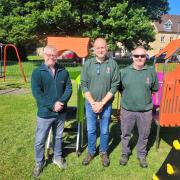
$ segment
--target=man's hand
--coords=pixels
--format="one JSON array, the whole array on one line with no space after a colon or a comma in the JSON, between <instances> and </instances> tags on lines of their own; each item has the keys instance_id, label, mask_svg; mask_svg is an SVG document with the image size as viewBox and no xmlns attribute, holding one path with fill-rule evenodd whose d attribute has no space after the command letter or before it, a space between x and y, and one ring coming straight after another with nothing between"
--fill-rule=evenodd
<instances>
[{"instance_id":1,"label":"man's hand","mask_svg":"<svg viewBox=\"0 0 180 180\"><path fill-rule=\"evenodd\" d=\"M104 105L104 103L102 102L93 102L95 103L91 104L92 108L95 113L99 113L102 112Z\"/></svg>"},{"instance_id":2,"label":"man's hand","mask_svg":"<svg viewBox=\"0 0 180 180\"><path fill-rule=\"evenodd\" d=\"M57 101L54 106L54 107L53 111L58 112L62 110L64 105L64 104L59 101Z\"/></svg>"}]
</instances>

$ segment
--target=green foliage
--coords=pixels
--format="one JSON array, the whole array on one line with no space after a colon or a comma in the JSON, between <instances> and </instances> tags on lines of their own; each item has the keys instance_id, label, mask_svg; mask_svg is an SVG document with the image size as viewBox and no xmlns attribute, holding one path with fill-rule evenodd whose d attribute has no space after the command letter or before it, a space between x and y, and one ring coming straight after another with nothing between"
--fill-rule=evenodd
<instances>
[{"instance_id":1,"label":"green foliage","mask_svg":"<svg viewBox=\"0 0 180 180\"><path fill-rule=\"evenodd\" d=\"M49 35L58 35L65 36L63 35L78 36L89 36L93 39L101 36L107 38L110 44L111 49L115 48L116 41L121 41L130 51L135 45L144 44L148 47L148 43L154 40L153 28L149 21L157 19L168 10L168 0L151 0L147 1L143 0L113 0L115 1L99 0L96 1L92 0L44 0L34 1L26 0L22 1L18 0L10 1L12 0L0 0L0 42L9 43L13 43L17 45L26 45L43 41Z\"/></svg>"},{"instance_id":2,"label":"green foliage","mask_svg":"<svg viewBox=\"0 0 180 180\"><path fill-rule=\"evenodd\" d=\"M149 46L148 45L148 43L154 40L154 34L152 25L149 23L150 19L146 16L145 15L146 10L143 8L128 8L128 4L126 1L125 3L119 4L112 8L109 14L109 19L103 21L104 26L107 27L107 35L109 40L110 38L111 42L111 43L119 41L121 42L130 50L134 48L134 46L141 45Z\"/></svg>"}]
</instances>

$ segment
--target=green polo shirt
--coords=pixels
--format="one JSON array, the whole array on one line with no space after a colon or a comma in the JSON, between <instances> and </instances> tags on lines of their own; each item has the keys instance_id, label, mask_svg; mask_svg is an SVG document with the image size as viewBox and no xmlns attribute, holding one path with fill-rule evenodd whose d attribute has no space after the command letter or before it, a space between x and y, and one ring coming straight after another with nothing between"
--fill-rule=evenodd
<instances>
[{"instance_id":1,"label":"green polo shirt","mask_svg":"<svg viewBox=\"0 0 180 180\"><path fill-rule=\"evenodd\" d=\"M120 70L120 84L121 98L121 107L127 110L132 111L147 111L152 109L153 108L152 97L152 92L157 92L159 87L158 80L154 67L148 66L146 64L142 70L138 70L134 69L132 65L129 66Z\"/></svg>"},{"instance_id":2,"label":"green polo shirt","mask_svg":"<svg viewBox=\"0 0 180 180\"><path fill-rule=\"evenodd\" d=\"M92 96L95 101L101 101L103 97L104 98L107 93L108 92L112 92L110 93L115 94L117 90L119 83L120 79L119 74L119 68L117 64L114 60L106 58L102 63L98 63L95 57L91 59L88 59L83 66L81 74L81 86L84 93L86 92L90 92Z\"/></svg>"}]
</instances>

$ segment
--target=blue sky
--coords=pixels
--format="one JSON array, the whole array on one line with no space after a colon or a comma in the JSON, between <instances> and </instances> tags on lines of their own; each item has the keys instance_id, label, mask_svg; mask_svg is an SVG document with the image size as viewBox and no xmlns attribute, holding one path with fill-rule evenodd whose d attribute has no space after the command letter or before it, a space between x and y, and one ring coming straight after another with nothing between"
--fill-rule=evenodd
<instances>
[{"instance_id":1,"label":"blue sky","mask_svg":"<svg viewBox=\"0 0 180 180\"><path fill-rule=\"evenodd\" d=\"M180 15L180 0L168 0L170 9L168 13L171 14L173 14Z\"/></svg>"}]
</instances>

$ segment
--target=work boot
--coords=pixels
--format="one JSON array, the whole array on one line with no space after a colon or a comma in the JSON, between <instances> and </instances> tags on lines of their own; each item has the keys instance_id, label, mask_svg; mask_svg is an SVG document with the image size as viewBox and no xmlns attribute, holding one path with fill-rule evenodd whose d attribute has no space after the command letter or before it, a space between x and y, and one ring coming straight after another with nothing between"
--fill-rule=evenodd
<instances>
[{"instance_id":1,"label":"work boot","mask_svg":"<svg viewBox=\"0 0 180 180\"><path fill-rule=\"evenodd\" d=\"M129 159L129 156L125 154L124 153L121 157L120 162L119 161L120 165L125 166L127 163Z\"/></svg>"},{"instance_id":2,"label":"work boot","mask_svg":"<svg viewBox=\"0 0 180 180\"><path fill-rule=\"evenodd\" d=\"M65 159L61 157L57 157L59 158L53 158L52 162L57 165L60 169L66 169L67 168L67 164Z\"/></svg>"},{"instance_id":3,"label":"work boot","mask_svg":"<svg viewBox=\"0 0 180 180\"><path fill-rule=\"evenodd\" d=\"M88 165L93 158L93 156L88 153L87 155L82 162L82 163L84 166Z\"/></svg>"},{"instance_id":4,"label":"work boot","mask_svg":"<svg viewBox=\"0 0 180 180\"><path fill-rule=\"evenodd\" d=\"M102 165L105 167L108 167L110 165L110 161L108 156L107 153L101 153L100 156L102 161Z\"/></svg>"},{"instance_id":5,"label":"work boot","mask_svg":"<svg viewBox=\"0 0 180 180\"><path fill-rule=\"evenodd\" d=\"M32 174L34 176L32 177L38 178L40 175L43 169L46 164L46 161L42 162L44 163L36 163Z\"/></svg>"},{"instance_id":6,"label":"work boot","mask_svg":"<svg viewBox=\"0 0 180 180\"><path fill-rule=\"evenodd\" d=\"M145 157L141 158L138 158L140 167L145 168L149 167L148 166L148 164Z\"/></svg>"}]
</instances>

